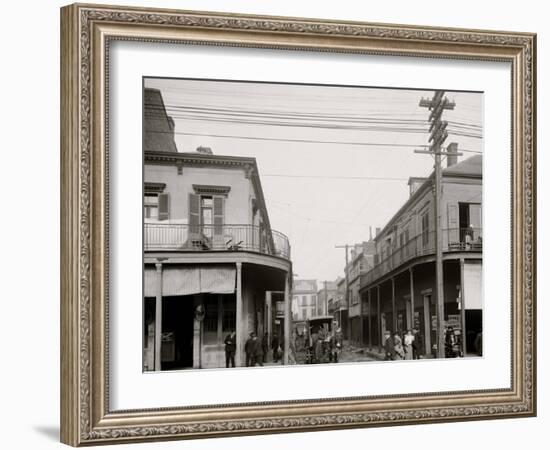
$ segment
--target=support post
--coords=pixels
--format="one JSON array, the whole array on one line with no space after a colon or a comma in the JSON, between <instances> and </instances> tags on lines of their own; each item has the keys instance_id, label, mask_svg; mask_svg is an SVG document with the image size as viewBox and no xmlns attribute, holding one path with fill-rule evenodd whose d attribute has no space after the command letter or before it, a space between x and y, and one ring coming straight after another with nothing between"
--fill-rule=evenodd
<instances>
[{"instance_id":1,"label":"support post","mask_svg":"<svg viewBox=\"0 0 550 450\"><path fill-rule=\"evenodd\" d=\"M395 295L395 281L394 277L391 278L392 296L392 328L393 328L392 332L395 333L397 330L397 316L396 312Z\"/></svg>"},{"instance_id":2,"label":"support post","mask_svg":"<svg viewBox=\"0 0 550 450\"><path fill-rule=\"evenodd\" d=\"M368 316L367 314L368 320L368 348L371 349L372 347L372 332L371 303L371 291L369 288L367 291L367 304Z\"/></svg>"},{"instance_id":3,"label":"support post","mask_svg":"<svg viewBox=\"0 0 550 450\"><path fill-rule=\"evenodd\" d=\"M411 319L411 329L415 329L415 308L414 289L414 285L413 268L411 267L409 268L410 282L410 297Z\"/></svg>"},{"instance_id":4,"label":"support post","mask_svg":"<svg viewBox=\"0 0 550 450\"><path fill-rule=\"evenodd\" d=\"M285 276L284 305L284 357L283 361L284 365L288 365L289 363L290 335L291 324L290 305L290 293L289 278L290 274L287 273Z\"/></svg>"},{"instance_id":5,"label":"support post","mask_svg":"<svg viewBox=\"0 0 550 450\"><path fill-rule=\"evenodd\" d=\"M155 314L155 354L154 371L161 371L161 356L162 334L162 263L156 263L156 291Z\"/></svg>"},{"instance_id":6,"label":"support post","mask_svg":"<svg viewBox=\"0 0 550 450\"><path fill-rule=\"evenodd\" d=\"M270 291L266 291L265 295L266 311L266 328L268 335L268 342L270 343L272 339L272 332L273 334L272 327L272 292Z\"/></svg>"},{"instance_id":7,"label":"support post","mask_svg":"<svg viewBox=\"0 0 550 450\"><path fill-rule=\"evenodd\" d=\"M461 315L462 337L462 346L463 356L466 356L466 330L465 309L465 300L464 285L465 287L464 278L464 265L465 263L464 258L460 258L460 297Z\"/></svg>"},{"instance_id":8,"label":"support post","mask_svg":"<svg viewBox=\"0 0 550 450\"><path fill-rule=\"evenodd\" d=\"M245 330L246 321L243 315L244 307L243 309L242 286L242 263L237 261L236 266L236 337L236 346L235 363L236 367L241 367L243 364L243 343L246 336L246 328Z\"/></svg>"},{"instance_id":9,"label":"support post","mask_svg":"<svg viewBox=\"0 0 550 450\"><path fill-rule=\"evenodd\" d=\"M442 247L441 212L441 154L435 151L435 214L436 222L435 226L436 238L436 294L437 316L437 342L438 358L445 358L444 314L443 272Z\"/></svg>"},{"instance_id":10,"label":"support post","mask_svg":"<svg viewBox=\"0 0 550 450\"><path fill-rule=\"evenodd\" d=\"M382 352L383 344L383 339L382 322L381 318L380 301L380 287L378 284L377 289L377 320L378 324L379 346L379 351Z\"/></svg>"},{"instance_id":11,"label":"support post","mask_svg":"<svg viewBox=\"0 0 550 450\"><path fill-rule=\"evenodd\" d=\"M364 342L364 336L363 315L363 300L362 295L359 295L359 321L360 319L359 326L360 330L359 331L359 345L362 346Z\"/></svg>"},{"instance_id":12,"label":"support post","mask_svg":"<svg viewBox=\"0 0 550 450\"><path fill-rule=\"evenodd\" d=\"M425 352L428 357L431 353L431 345L432 347L431 338L431 330L432 326L431 321L430 300L430 296L424 295L423 298L423 302L425 329L424 331L425 335Z\"/></svg>"}]
</instances>

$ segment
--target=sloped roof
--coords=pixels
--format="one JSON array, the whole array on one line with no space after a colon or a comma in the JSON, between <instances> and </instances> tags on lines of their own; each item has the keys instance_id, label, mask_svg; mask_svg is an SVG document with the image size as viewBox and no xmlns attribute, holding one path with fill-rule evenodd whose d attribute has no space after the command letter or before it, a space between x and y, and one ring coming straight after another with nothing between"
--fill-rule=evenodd
<instances>
[{"instance_id":1,"label":"sloped roof","mask_svg":"<svg viewBox=\"0 0 550 450\"><path fill-rule=\"evenodd\" d=\"M172 118L167 114L161 92L157 89L145 88L143 100L144 102L144 118L143 147L144 151L167 152L177 152L176 145L174 139L174 123Z\"/></svg>"},{"instance_id":2,"label":"sloped roof","mask_svg":"<svg viewBox=\"0 0 550 450\"><path fill-rule=\"evenodd\" d=\"M482 155L474 155L455 165L442 169L442 175L445 177L451 177L455 176L468 178L469 177L482 178ZM433 171L427 179L406 201L386 224L380 232L375 238L375 240L384 235L388 229L400 216L408 207L408 206L418 198L424 190L430 188L434 175Z\"/></svg>"},{"instance_id":3,"label":"sloped roof","mask_svg":"<svg viewBox=\"0 0 550 450\"><path fill-rule=\"evenodd\" d=\"M459 163L444 169L442 171L444 175L467 175L482 176L482 155L475 155L471 157L466 159Z\"/></svg>"}]
</instances>

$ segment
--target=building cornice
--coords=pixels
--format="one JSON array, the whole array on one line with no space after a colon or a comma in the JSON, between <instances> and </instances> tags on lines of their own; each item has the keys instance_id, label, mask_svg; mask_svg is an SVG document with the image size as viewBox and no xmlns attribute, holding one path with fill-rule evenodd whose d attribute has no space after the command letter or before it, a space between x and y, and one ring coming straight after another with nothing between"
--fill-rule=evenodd
<instances>
[{"instance_id":1,"label":"building cornice","mask_svg":"<svg viewBox=\"0 0 550 450\"><path fill-rule=\"evenodd\" d=\"M145 181L144 184L144 192L146 195L149 194L158 194L163 193L166 187L166 183L154 182L149 182Z\"/></svg>"},{"instance_id":2,"label":"building cornice","mask_svg":"<svg viewBox=\"0 0 550 450\"><path fill-rule=\"evenodd\" d=\"M196 194L201 194L220 195L227 196L231 189L231 186L209 185L204 185L192 184L193 188Z\"/></svg>"},{"instance_id":3,"label":"building cornice","mask_svg":"<svg viewBox=\"0 0 550 450\"><path fill-rule=\"evenodd\" d=\"M270 230L271 227L257 165L256 159L252 157L230 156L207 154L195 152L166 152L146 151L144 154L144 164L167 165L172 165L178 168L180 175L183 166L192 167L217 167L235 169L241 169L245 171L245 176L251 180L255 190L259 209L262 211L265 226Z\"/></svg>"},{"instance_id":4,"label":"building cornice","mask_svg":"<svg viewBox=\"0 0 550 450\"><path fill-rule=\"evenodd\" d=\"M154 151L146 151L144 154L144 160L146 164L155 164L180 166L178 165L205 167L210 166L215 166L241 168L248 170L254 169L257 170L255 158L245 157L216 155L202 154L197 152L189 153L160 152Z\"/></svg>"}]
</instances>

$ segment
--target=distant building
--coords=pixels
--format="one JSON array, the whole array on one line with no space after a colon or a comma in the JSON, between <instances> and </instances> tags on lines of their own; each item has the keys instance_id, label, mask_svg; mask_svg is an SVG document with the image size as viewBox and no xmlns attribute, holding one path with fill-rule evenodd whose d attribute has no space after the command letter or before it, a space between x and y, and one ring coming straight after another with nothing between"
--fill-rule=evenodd
<instances>
[{"instance_id":1,"label":"distant building","mask_svg":"<svg viewBox=\"0 0 550 450\"><path fill-rule=\"evenodd\" d=\"M293 322L303 322L317 315L317 293L318 291L317 280L307 279L295 279L293 284L292 299L292 304Z\"/></svg>"},{"instance_id":2,"label":"distant building","mask_svg":"<svg viewBox=\"0 0 550 450\"><path fill-rule=\"evenodd\" d=\"M271 228L255 158L217 155L209 148L199 147L196 152L176 152L173 121L167 116L160 91L145 88L144 185L144 288L144 370L225 367L224 338L233 328L237 333L237 365L244 365L243 347L250 332L289 335L291 274L290 246L287 237Z\"/></svg>"},{"instance_id":3,"label":"distant building","mask_svg":"<svg viewBox=\"0 0 550 450\"><path fill-rule=\"evenodd\" d=\"M360 275L371 269L374 265L374 257L376 253L376 247L374 241L371 240L356 244L351 248L350 261L345 269L348 276L349 305L348 306L348 320L349 334L348 339L353 343L359 345L363 342L363 335L362 312L361 297L359 293L360 285Z\"/></svg>"},{"instance_id":4,"label":"distant building","mask_svg":"<svg viewBox=\"0 0 550 450\"><path fill-rule=\"evenodd\" d=\"M333 300L335 296L336 292L336 281L324 281L319 283L320 288L317 294L317 310L316 315L329 315L328 307L329 301Z\"/></svg>"},{"instance_id":5,"label":"distant building","mask_svg":"<svg viewBox=\"0 0 550 450\"><path fill-rule=\"evenodd\" d=\"M385 226L375 237L376 254L373 268L360 276L360 293L363 300L364 334L369 345L382 345L382 337L385 330L403 332L414 327L419 331L424 353L431 354L433 345L437 344L436 327L435 227L433 184L433 174L427 179L412 179L410 197ZM461 328L466 339L466 350L473 353L475 336L482 328L482 156L475 155L456 164L456 157L449 157L449 165L442 170L441 220L443 251L443 268L445 323L454 328ZM456 144L450 144L450 148L456 148Z\"/></svg>"},{"instance_id":6,"label":"distant building","mask_svg":"<svg viewBox=\"0 0 550 450\"><path fill-rule=\"evenodd\" d=\"M346 298L346 283L344 277L339 277L335 282L336 291L333 298L328 300L328 314L333 316L341 329L344 339L348 339L348 302Z\"/></svg>"}]
</instances>

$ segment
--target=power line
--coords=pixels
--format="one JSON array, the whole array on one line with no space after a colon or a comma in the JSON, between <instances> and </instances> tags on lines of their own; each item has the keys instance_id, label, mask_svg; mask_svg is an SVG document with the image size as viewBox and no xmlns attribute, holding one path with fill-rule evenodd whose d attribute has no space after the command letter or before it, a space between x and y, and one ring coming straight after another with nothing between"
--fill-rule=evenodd
<instances>
[{"instance_id":1,"label":"power line","mask_svg":"<svg viewBox=\"0 0 550 450\"><path fill-rule=\"evenodd\" d=\"M270 177L293 178L298 178L321 179L332 179L355 180L363 180L386 181L403 181L408 180L408 178L398 177L381 177L359 176L343 176L321 175L299 175L277 174L262 174L261 177Z\"/></svg>"},{"instance_id":2,"label":"power line","mask_svg":"<svg viewBox=\"0 0 550 450\"><path fill-rule=\"evenodd\" d=\"M232 108L211 108L180 105L166 105L166 110L174 110L178 113L185 112L214 115L260 117L297 118L320 121L324 120L341 121L365 122L404 123L414 123L429 124L425 118L413 119L409 117L405 119L399 118L397 114L389 113L391 120L380 117L382 114L377 112L375 116L370 116L363 113L351 114L326 114L321 112L309 113L303 113L292 111L259 110ZM460 121L454 121L450 120L447 122L466 127L480 129L481 125ZM146 103L145 104L146 111L156 111L164 113L162 106Z\"/></svg>"},{"instance_id":3,"label":"power line","mask_svg":"<svg viewBox=\"0 0 550 450\"><path fill-rule=\"evenodd\" d=\"M223 138L247 140L270 141L291 142L313 144L351 145L357 146L380 147L410 148L429 147L426 145L402 144L376 143L372 142L335 141L327 141L303 139L279 138L257 137L249 136L229 135L202 133L176 132L153 130L144 130L149 133L172 134L190 136L196 136L218 138ZM482 154L481 151L461 149L462 152Z\"/></svg>"},{"instance_id":4,"label":"power line","mask_svg":"<svg viewBox=\"0 0 550 450\"><path fill-rule=\"evenodd\" d=\"M226 118L212 118L197 116L179 117L175 116L171 116L173 119L191 121L225 123L243 125L273 126L278 127L306 128L338 130L365 131L391 132L400 133L425 134L429 131L423 128L381 126L381 124L369 126L357 126L329 124L321 124L293 122L281 122L253 120L241 120ZM455 135L476 138L483 138L478 134L467 133L462 130L449 130Z\"/></svg>"}]
</instances>

